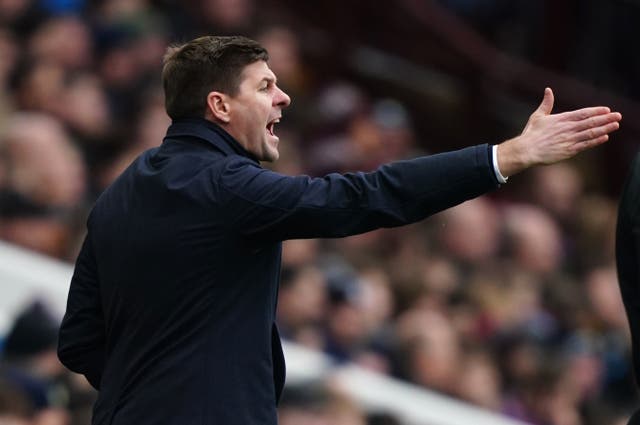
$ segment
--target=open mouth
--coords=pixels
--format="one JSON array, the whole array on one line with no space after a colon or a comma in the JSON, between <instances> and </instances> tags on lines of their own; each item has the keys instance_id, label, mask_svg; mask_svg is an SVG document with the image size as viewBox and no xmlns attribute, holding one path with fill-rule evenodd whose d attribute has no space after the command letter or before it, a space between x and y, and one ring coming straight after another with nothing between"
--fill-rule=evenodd
<instances>
[{"instance_id":1,"label":"open mouth","mask_svg":"<svg viewBox=\"0 0 640 425\"><path fill-rule=\"evenodd\" d=\"M276 124L280 122L280 118L276 118L268 123L266 127L267 131L271 136L276 137L274 130Z\"/></svg>"}]
</instances>

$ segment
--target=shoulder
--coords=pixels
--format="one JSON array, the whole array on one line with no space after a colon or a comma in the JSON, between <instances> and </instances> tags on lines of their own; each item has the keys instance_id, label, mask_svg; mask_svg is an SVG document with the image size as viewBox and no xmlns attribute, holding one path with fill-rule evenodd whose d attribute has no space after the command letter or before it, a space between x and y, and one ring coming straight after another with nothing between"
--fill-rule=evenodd
<instances>
[{"instance_id":1,"label":"shoulder","mask_svg":"<svg viewBox=\"0 0 640 425\"><path fill-rule=\"evenodd\" d=\"M217 165L220 170L220 182L227 185L238 182L267 171L257 162L251 159L238 155L230 155L223 158Z\"/></svg>"}]
</instances>

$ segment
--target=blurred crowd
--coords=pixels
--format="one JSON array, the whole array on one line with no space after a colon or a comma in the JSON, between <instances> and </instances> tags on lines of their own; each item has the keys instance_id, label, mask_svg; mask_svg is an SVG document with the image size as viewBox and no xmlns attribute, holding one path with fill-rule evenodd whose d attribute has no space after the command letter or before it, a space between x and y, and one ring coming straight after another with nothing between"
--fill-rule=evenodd
<instances>
[{"instance_id":1,"label":"blurred crowd","mask_svg":"<svg viewBox=\"0 0 640 425\"><path fill-rule=\"evenodd\" d=\"M514 178L496 193L468 202L407 228L385 229L346 239L286 241L277 319L284 338L326 353L338 364L350 362L537 425L621 425L638 402L631 370L628 329L617 285L614 258L615 197L593 190L593 166L569 162L537 169ZM281 159L270 167L285 174L319 174L373 169L386 162L434 151L425 113L350 73L331 53L327 33L304 27L305 17L296 15L284 2L252 0L0 0L0 238L63 260L74 261L84 234L84 221L95 198L140 152L160 144L168 125L159 78L163 53L169 44L203 34L244 34L256 38L270 51L270 65L293 102L279 127ZM19 314L8 334L0 337L0 425L87 425L95 394L82 377L65 372L55 356L58 319L38 301ZM280 412L281 425L393 425L401 422L391 414L364 411L330 382L312 382L286 389ZM468 13L473 2L447 1L457 13ZM454 118L447 128L466 126Z\"/></svg>"}]
</instances>

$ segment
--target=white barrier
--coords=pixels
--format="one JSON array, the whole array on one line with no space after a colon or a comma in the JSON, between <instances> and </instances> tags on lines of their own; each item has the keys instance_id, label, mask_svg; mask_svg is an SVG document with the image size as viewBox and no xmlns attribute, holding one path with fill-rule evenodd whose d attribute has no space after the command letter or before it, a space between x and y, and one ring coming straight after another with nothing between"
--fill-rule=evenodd
<instances>
[{"instance_id":1,"label":"white barrier","mask_svg":"<svg viewBox=\"0 0 640 425\"><path fill-rule=\"evenodd\" d=\"M523 423L473 406L422 388L372 372L356 366L346 366L336 367L326 355L285 341L283 345L287 364L287 384L303 383L312 380L330 377L335 380L359 403L366 409L386 411L395 415L408 425L523 425ZM4 334L16 313L27 303L37 297L44 300L52 312L61 316L64 311L69 283L72 273L72 266L0 241L0 334Z\"/></svg>"},{"instance_id":2,"label":"white barrier","mask_svg":"<svg viewBox=\"0 0 640 425\"><path fill-rule=\"evenodd\" d=\"M44 256L4 242L0 241L0 335L5 333L13 318L26 304L36 298L43 299L52 312L61 318L65 308L68 288L72 273L72 266L67 263Z\"/></svg>"}]
</instances>

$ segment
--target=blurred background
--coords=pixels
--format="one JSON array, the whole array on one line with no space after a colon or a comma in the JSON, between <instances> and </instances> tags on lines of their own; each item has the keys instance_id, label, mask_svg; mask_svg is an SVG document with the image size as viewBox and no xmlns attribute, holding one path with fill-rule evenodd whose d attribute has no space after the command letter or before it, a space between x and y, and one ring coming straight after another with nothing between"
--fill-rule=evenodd
<instances>
[{"instance_id":1,"label":"blurred background","mask_svg":"<svg viewBox=\"0 0 640 425\"><path fill-rule=\"evenodd\" d=\"M282 173L320 175L331 171L371 170L388 161L504 140L519 134L548 86L554 88L557 112L605 104L624 115L622 127L607 144L567 162L531 170L514 177L499 190L411 226L336 240L298 240L285 242L278 319L281 332L288 341L327 355L333 366L354 365L507 417L541 425L622 425L639 402L631 371L629 336L615 273L614 242L617 200L640 135L640 2L636 0L397 0L393 2L261 0L0 0L0 240L67 262L74 262L85 232L84 222L96 197L140 152L160 144L170 120L165 114L160 79L161 60L167 45L205 34L243 34L259 40L271 53L270 65L293 100L279 127L281 158L273 167ZM0 273L0 425L88 425L94 394L82 377L65 372L54 354L61 312L44 293L35 293L16 304L2 303L20 282ZM361 403L335 380L321 374L288 386L280 410L281 425L390 425L408 423L398 414Z\"/></svg>"}]
</instances>

